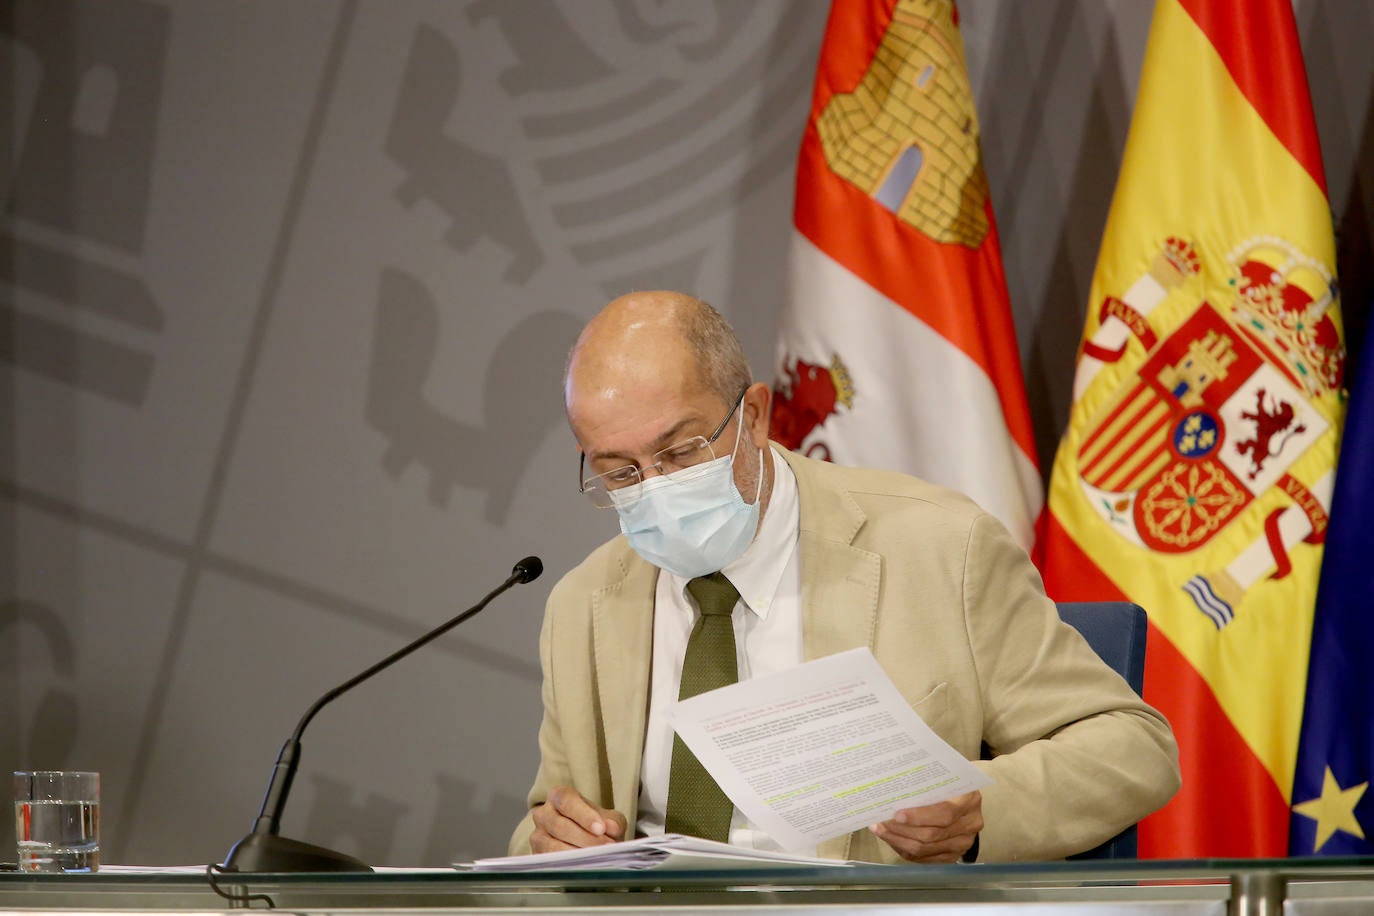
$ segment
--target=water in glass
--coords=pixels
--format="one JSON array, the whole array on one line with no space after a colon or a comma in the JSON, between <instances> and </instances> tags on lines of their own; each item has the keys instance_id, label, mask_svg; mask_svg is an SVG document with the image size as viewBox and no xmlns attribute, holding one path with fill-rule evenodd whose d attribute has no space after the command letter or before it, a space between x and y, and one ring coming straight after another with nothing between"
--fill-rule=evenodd
<instances>
[{"instance_id":1,"label":"water in glass","mask_svg":"<svg viewBox=\"0 0 1374 916\"><path fill-rule=\"evenodd\" d=\"M30 800L16 803L16 831L20 870L36 872L89 872L99 868L99 801Z\"/></svg>"}]
</instances>

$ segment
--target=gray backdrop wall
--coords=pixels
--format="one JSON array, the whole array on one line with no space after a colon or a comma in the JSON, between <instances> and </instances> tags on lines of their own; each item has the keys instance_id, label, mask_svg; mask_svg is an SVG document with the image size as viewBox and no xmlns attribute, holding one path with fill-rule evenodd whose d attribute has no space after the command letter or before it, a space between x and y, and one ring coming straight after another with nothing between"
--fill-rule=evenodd
<instances>
[{"instance_id":1,"label":"gray backdrop wall","mask_svg":"<svg viewBox=\"0 0 1374 916\"><path fill-rule=\"evenodd\" d=\"M485 593L526 553L541 554L549 571L452 635L329 708L313 723L284 832L386 864L433 864L502 851L534 769L538 703L537 630L544 598L557 577L615 529L614 518L582 503L557 380L575 330L609 297L632 288L686 288L716 303L736 325L759 376L771 380L795 159L827 7L823 2L442 0L17 0L0 15L3 208L0 234L0 761L7 767L93 768L103 772L106 862L216 861L251 824L277 748L313 698ZM1151 10L1146 2L963 0L962 22L1042 462L1047 469L1063 422L1091 272L1129 121ZM1348 308L1359 325L1370 293L1370 224L1374 206L1374 1L1297 3L1340 238ZM13 849L6 816L0 847Z\"/></svg>"}]
</instances>

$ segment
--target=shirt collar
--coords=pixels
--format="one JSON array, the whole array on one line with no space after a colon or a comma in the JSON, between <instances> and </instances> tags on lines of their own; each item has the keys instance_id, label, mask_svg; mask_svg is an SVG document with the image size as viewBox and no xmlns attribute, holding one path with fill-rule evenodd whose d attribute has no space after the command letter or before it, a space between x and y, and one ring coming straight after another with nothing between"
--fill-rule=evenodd
<instances>
[{"instance_id":1,"label":"shirt collar","mask_svg":"<svg viewBox=\"0 0 1374 916\"><path fill-rule=\"evenodd\" d=\"M769 504L753 541L739 558L726 566L722 571L739 592L746 607L762 619L766 617L798 540L799 524L799 503L797 482L793 471L770 444L767 453L771 463L773 483ZM670 573L676 593L683 595L690 580Z\"/></svg>"}]
</instances>

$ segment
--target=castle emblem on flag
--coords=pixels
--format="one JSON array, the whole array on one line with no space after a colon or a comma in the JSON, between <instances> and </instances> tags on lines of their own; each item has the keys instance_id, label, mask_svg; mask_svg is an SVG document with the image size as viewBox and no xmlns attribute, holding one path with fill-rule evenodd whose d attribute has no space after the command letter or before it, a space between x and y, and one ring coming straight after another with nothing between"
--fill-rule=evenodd
<instances>
[{"instance_id":1,"label":"castle emblem on flag","mask_svg":"<svg viewBox=\"0 0 1374 916\"><path fill-rule=\"evenodd\" d=\"M1235 605L1250 586L1264 577L1283 578L1290 565L1286 552L1302 540L1318 544L1325 531L1329 486L1311 487L1289 474L1300 458L1331 426L1315 401L1341 384L1345 354L1327 311L1336 297L1329 271L1284 240L1262 236L1237 247L1228 258L1233 298L1226 309L1203 300L1172 329L1160 329L1150 321L1151 312L1203 266L1191 243L1169 238L1151 268L1120 298L1108 297L1100 308L1098 331L1084 343L1076 387L1082 390L1105 366L1144 350L1141 366L1090 420L1077 452L1079 482L1089 502L1112 530L1140 548L1168 555L1199 551L1236 520L1251 503L1278 487L1289 503L1266 518L1263 537L1219 568L1194 576L1182 587L1220 629L1233 618Z\"/></svg>"},{"instance_id":2,"label":"castle emblem on flag","mask_svg":"<svg viewBox=\"0 0 1374 916\"><path fill-rule=\"evenodd\" d=\"M853 406L855 392L848 369L837 354L833 354L829 367L786 356L783 361L783 375L775 386L771 418L770 437L790 450L800 450L804 442L841 407L848 409ZM808 455L829 460L831 450L824 442L814 441L805 449Z\"/></svg>"},{"instance_id":3,"label":"castle emblem on flag","mask_svg":"<svg viewBox=\"0 0 1374 916\"><path fill-rule=\"evenodd\" d=\"M950 0L898 0L890 22L864 76L853 92L835 94L815 121L826 162L835 174L855 185L901 219L935 241L978 248L989 231L985 205L989 190L980 160L977 122L954 8Z\"/></svg>"}]
</instances>

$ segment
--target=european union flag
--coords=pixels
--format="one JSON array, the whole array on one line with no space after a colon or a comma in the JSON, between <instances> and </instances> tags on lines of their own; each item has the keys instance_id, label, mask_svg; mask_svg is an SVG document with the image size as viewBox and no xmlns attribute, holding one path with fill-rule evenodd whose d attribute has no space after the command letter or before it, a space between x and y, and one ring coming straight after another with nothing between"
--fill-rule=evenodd
<instances>
[{"instance_id":1,"label":"european union flag","mask_svg":"<svg viewBox=\"0 0 1374 916\"><path fill-rule=\"evenodd\" d=\"M1374 792L1368 791L1374 768L1374 337L1364 345L1361 364L1355 376L1339 458L1313 626L1303 721L1293 788L1289 844L1289 855L1374 855Z\"/></svg>"}]
</instances>

